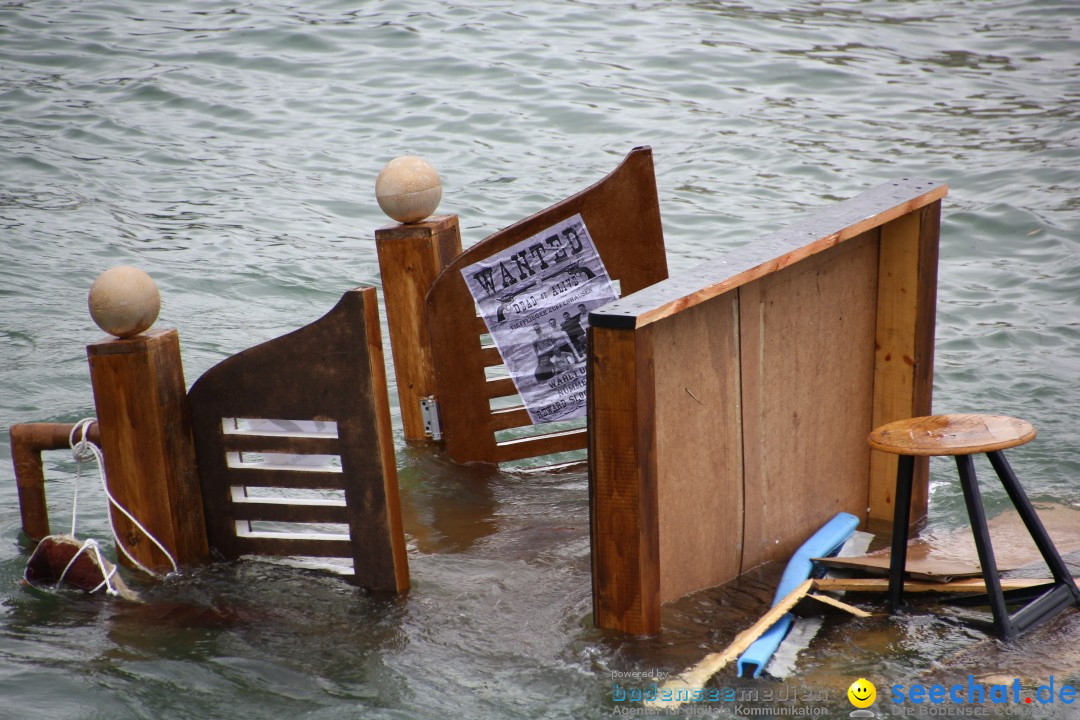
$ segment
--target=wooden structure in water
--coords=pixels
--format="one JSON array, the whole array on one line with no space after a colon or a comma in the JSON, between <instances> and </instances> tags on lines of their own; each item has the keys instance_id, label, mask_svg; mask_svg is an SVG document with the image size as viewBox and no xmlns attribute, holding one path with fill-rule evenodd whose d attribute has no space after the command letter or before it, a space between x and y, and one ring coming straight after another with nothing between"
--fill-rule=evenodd
<instances>
[{"instance_id":1,"label":"wooden structure in water","mask_svg":"<svg viewBox=\"0 0 1080 720\"><path fill-rule=\"evenodd\" d=\"M311 324L226 359L200 377L187 393L184 388L177 330L156 330L124 339L106 339L87 347L99 420L89 428L88 439L101 441L110 494L165 548L180 567L203 561L211 554L230 559L246 555L346 559L355 583L371 589L403 592L410 584L401 518L380 327L375 288L349 290L326 316ZM35 543L50 534L40 452L68 447L73 424L29 423L12 426L11 435L24 532ZM119 540L138 563L158 573L172 568L168 557L122 513L112 507Z\"/></svg>"},{"instance_id":2,"label":"wooden structure in water","mask_svg":"<svg viewBox=\"0 0 1080 720\"><path fill-rule=\"evenodd\" d=\"M596 625L636 633L658 632L661 604L696 590L720 584L761 563L788 557L806 537L839 510L864 518L890 520L897 458L869 449L864 438L875 427L896 419L929 414L931 402L940 203L948 187L928 181L907 179L879 186L718 259L693 273L668 280L590 313L589 454L594 613ZM927 503L927 464L917 467L911 517L922 518Z\"/></svg>"}]
</instances>

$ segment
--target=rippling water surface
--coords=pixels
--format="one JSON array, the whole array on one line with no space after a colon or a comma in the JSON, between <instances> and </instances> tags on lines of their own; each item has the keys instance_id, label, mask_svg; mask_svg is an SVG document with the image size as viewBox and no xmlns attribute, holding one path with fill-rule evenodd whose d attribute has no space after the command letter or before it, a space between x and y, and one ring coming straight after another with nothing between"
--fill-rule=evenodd
<instances>
[{"instance_id":1,"label":"rippling water surface","mask_svg":"<svg viewBox=\"0 0 1080 720\"><path fill-rule=\"evenodd\" d=\"M439 169L445 185L441 211L459 213L466 245L591 183L636 145L653 146L670 264L675 273L887 179L916 175L950 183L942 227L935 409L992 411L1029 418L1040 429L1039 439L1011 457L1035 499L1075 505L1080 497L1080 6L1070 1L476 2L39 2L0 5L0 423L74 420L94 413L84 346L100 336L85 310L86 291L97 274L115 264L137 264L155 277L164 298L159 325L179 327L189 383L221 358L316 319L350 286L379 282L372 231L386 222L372 198L375 174L394 155L422 154ZM150 589L146 608L59 597L17 585L26 559L5 432L0 482L0 718L259 718L600 717L612 714L611 671L680 669L751 622L772 593L769 570L735 588L703 592L667 608L664 635L654 640L618 638L591 628L586 477L579 471L556 475L466 470L403 443L396 437L414 589L402 600L377 599L331 578L259 562L210 567ZM1011 648L996 647L947 614L829 624L801 667L802 683L831 691L834 716L850 712L842 690L859 675L890 684L978 671L1042 681L1080 681L1080 621L1069 615ZM931 526L962 525L962 503L948 464L936 465ZM74 466L62 452L45 456L55 525L69 517ZM104 535L103 508L86 498L80 528ZM1037 708L1040 717L1070 717L1067 706ZM707 713L731 716L730 703Z\"/></svg>"}]
</instances>

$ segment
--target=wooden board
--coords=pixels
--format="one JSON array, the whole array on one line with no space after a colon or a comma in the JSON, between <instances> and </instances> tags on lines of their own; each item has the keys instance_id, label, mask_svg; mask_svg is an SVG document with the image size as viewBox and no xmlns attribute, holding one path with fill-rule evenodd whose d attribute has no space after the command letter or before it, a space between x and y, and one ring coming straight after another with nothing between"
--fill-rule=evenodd
<instances>
[{"instance_id":1,"label":"wooden board","mask_svg":"<svg viewBox=\"0 0 1080 720\"><path fill-rule=\"evenodd\" d=\"M86 346L108 486L116 501L137 519L139 523L165 547L179 566L205 560L208 552L177 330L152 330L127 339L111 338ZM157 573L173 570L169 559L117 508L110 509L114 527L134 560ZM121 552L121 563L130 563Z\"/></svg>"},{"instance_id":2,"label":"wooden board","mask_svg":"<svg viewBox=\"0 0 1080 720\"><path fill-rule=\"evenodd\" d=\"M745 451L745 510L742 570L789 557L804 541L839 511L866 519L869 450L865 445L866 429L871 426L877 264L877 233L873 229L829 250L739 287L742 351L742 417Z\"/></svg>"},{"instance_id":3,"label":"wooden board","mask_svg":"<svg viewBox=\"0 0 1080 720\"><path fill-rule=\"evenodd\" d=\"M432 285L426 300L426 320L430 338L441 424L447 454L455 461L495 463L584 448L587 440L582 430L533 440L522 439L499 442L493 433L508 428L506 415L493 421L489 400L497 387L500 394L509 394L505 382L488 380L484 369L500 363L496 350L482 348L479 336L487 330L477 324L475 303L461 275L461 269L511 246L579 212L612 279L620 281L623 293L639 290L667 277L667 270L651 152L646 146L634 149L613 172L594 185L546 209L492 235L465 251L445 268Z\"/></svg>"},{"instance_id":4,"label":"wooden board","mask_svg":"<svg viewBox=\"0 0 1080 720\"><path fill-rule=\"evenodd\" d=\"M656 373L656 419L660 549L660 602L665 602L714 583L716 577L733 578L740 573L743 537L743 482L738 317L737 292L730 292L682 314L679 323L657 324L652 342Z\"/></svg>"},{"instance_id":5,"label":"wooden board","mask_svg":"<svg viewBox=\"0 0 1080 720\"><path fill-rule=\"evenodd\" d=\"M206 372L189 392L209 541L214 550L229 559L245 554L298 554L325 557L347 557L352 560L355 582L368 588L401 592L408 588L409 578L400 508L375 288L349 290L328 314L312 324L228 358ZM231 467L227 457L232 448L339 456L340 469ZM289 437L263 430L226 434L223 421L230 418L289 421L322 421L336 423L336 430L316 435L300 432ZM312 532L281 536L273 532L237 532L237 521L315 523L336 522L348 525L348 536ZM343 490L344 503L312 500L280 502L286 498L246 497L234 502L234 493L245 494L253 488Z\"/></svg>"}]
</instances>

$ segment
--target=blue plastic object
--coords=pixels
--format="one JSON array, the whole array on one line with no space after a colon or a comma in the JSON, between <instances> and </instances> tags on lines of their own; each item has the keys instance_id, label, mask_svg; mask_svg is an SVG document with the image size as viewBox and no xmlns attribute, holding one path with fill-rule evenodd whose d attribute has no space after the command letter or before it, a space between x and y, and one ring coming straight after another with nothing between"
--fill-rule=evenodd
<instances>
[{"instance_id":1,"label":"blue plastic object","mask_svg":"<svg viewBox=\"0 0 1080 720\"><path fill-rule=\"evenodd\" d=\"M789 562L782 576L773 601L774 606L811 575L814 569L812 557L827 557L837 552L840 548L853 534L860 520L853 515L843 512L836 515L798 549ZM738 658L738 677L742 677L744 672L753 668L753 677L758 677L773 655L793 623L794 616L789 612L775 623Z\"/></svg>"}]
</instances>

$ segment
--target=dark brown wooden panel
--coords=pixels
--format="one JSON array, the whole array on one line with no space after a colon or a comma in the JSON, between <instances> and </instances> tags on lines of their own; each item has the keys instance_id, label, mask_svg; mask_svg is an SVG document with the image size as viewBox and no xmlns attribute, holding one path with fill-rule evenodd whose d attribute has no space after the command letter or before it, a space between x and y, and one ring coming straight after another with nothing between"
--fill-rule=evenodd
<instances>
[{"instance_id":1,"label":"dark brown wooden panel","mask_svg":"<svg viewBox=\"0 0 1080 720\"><path fill-rule=\"evenodd\" d=\"M351 550L351 541L343 539L330 539L303 537L274 537L242 536L236 540L237 555L256 555L282 557L311 557L334 558L349 557Z\"/></svg>"},{"instance_id":2,"label":"dark brown wooden panel","mask_svg":"<svg viewBox=\"0 0 1080 720\"><path fill-rule=\"evenodd\" d=\"M352 557L356 582L372 589L403 591L408 587L408 572L400 510L375 289L349 290L328 314L312 324L231 357L206 372L192 387L189 395L210 544L227 558L254 552L262 554L292 554L292 544L254 538L238 538L234 527L238 511L231 498L232 486L343 489L347 506L344 516L350 528L350 543L331 542L323 548L316 540L304 541L302 554ZM337 422L338 438L333 442L307 438L299 446L332 451L340 457L341 472L228 467L227 450L250 442L261 449L295 447L297 439L271 436L254 440L245 435L224 435L222 418L322 419Z\"/></svg>"},{"instance_id":3,"label":"dark brown wooden panel","mask_svg":"<svg viewBox=\"0 0 1080 720\"><path fill-rule=\"evenodd\" d=\"M223 438L225 449L231 451L262 453L305 454L338 455L340 447L340 441L336 438L323 438L224 433Z\"/></svg>"}]
</instances>

